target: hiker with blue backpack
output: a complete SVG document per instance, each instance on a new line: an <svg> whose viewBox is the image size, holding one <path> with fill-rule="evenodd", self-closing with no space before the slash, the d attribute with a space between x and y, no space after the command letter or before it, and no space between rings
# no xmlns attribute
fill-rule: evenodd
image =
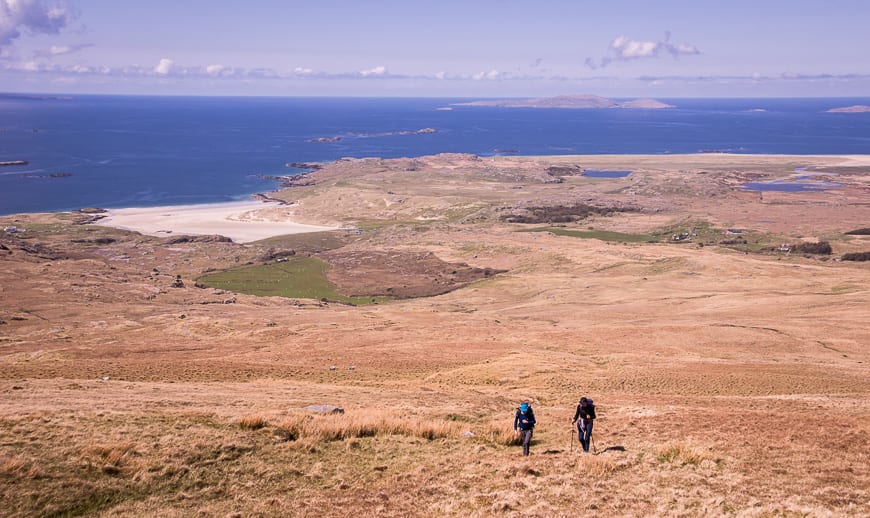
<svg viewBox="0 0 870 518"><path fill-rule="evenodd" d="M534 428L536 421L533 410L528 402L523 402L516 411L514 426L515 435L520 435L523 447L523 456L529 456L529 450Z"/></svg>
<svg viewBox="0 0 870 518"><path fill-rule="evenodd" d="M588 453L592 434L594 419L596 418L595 411L595 406L592 400L586 397L581 397L571 424L577 423L578 436L584 452Z"/></svg>

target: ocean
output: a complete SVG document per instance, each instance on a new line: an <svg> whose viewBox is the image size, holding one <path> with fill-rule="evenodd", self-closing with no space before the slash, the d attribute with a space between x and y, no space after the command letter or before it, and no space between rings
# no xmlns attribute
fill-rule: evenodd
<svg viewBox="0 0 870 518"><path fill-rule="evenodd" d="M607 109L530 109L450 106L470 99L298 98L82 96L56 97L1 95L0 100L0 162L24 161L28 164L0 166L0 214L72 210L85 207L116 208L232 201L275 189L278 181L264 177L292 174L285 163L335 160L344 157L410 157L446 152L472 153L477 155L654 154L718 151L752 154L870 154L870 113L825 113L825 109L870 103L869 98L803 99L661 99L677 108L661 110Z"/></svg>

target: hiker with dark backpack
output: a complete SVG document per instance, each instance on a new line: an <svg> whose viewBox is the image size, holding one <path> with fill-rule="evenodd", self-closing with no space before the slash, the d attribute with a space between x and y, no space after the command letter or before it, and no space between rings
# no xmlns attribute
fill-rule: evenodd
<svg viewBox="0 0 870 518"><path fill-rule="evenodd" d="M571 424L577 423L578 436L584 452L588 453L592 434L594 419L596 418L595 411L595 406L592 400L585 397L581 397Z"/></svg>
<svg viewBox="0 0 870 518"><path fill-rule="evenodd" d="M529 450L534 428L536 421L533 410L528 402L523 402L519 407L516 412L514 424L515 435L520 435L523 447L523 456L529 456Z"/></svg>

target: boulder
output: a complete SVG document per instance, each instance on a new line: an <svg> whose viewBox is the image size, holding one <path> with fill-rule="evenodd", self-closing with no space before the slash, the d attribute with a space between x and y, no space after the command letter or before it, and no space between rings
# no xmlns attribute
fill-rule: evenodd
<svg viewBox="0 0 870 518"><path fill-rule="evenodd" d="M303 407L303 411L304 410L314 413L323 414L344 414L344 409L340 407L326 404L320 405L311 405Z"/></svg>

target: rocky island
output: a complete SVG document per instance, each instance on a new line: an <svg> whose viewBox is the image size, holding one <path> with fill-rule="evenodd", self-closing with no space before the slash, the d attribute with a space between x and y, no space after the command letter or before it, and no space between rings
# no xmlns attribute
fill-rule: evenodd
<svg viewBox="0 0 870 518"><path fill-rule="evenodd" d="M641 109L659 109L674 108L674 106L654 99L638 99L629 101L619 102L596 95L563 95L552 97L540 98L483 100L454 104L454 106L477 106L511 108L543 108L566 109L591 109L614 108Z"/></svg>
<svg viewBox="0 0 870 518"><path fill-rule="evenodd" d="M853 105L853 106L834 108L827 110L826 109L826 113L870 113L870 106L864 105Z"/></svg>
<svg viewBox="0 0 870 518"><path fill-rule="evenodd" d="M386 132L377 132L373 133L365 132L346 132L342 134L346 136L336 136L318 137L307 140L309 142L328 143L332 143L341 141L345 138L368 138L394 136L419 135L432 134L438 133L437 129L427 127L416 130L405 130Z"/></svg>

